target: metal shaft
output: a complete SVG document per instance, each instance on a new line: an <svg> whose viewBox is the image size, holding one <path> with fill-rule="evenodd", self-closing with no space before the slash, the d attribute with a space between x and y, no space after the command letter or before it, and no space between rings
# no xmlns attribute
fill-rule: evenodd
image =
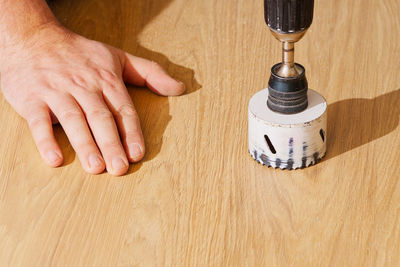
<svg viewBox="0 0 400 267"><path fill-rule="evenodd" d="M282 45L282 59L283 65L287 66L290 68L294 67L294 43L292 42L283 42Z"/></svg>
<svg viewBox="0 0 400 267"><path fill-rule="evenodd" d="M296 68L294 58L294 42L291 42L285 41L283 42L282 43L282 64L277 74L282 77L290 78L299 76L300 73L298 69Z"/></svg>

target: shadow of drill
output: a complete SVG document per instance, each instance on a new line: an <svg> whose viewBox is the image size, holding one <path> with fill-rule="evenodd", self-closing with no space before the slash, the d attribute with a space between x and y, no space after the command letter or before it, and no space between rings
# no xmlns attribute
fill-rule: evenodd
<svg viewBox="0 0 400 267"><path fill-rule="evenodd" d="M395 90L372 99L347 99L333 103L328 106L328 128L327 132L328 136L327 151L326 159L332 158L351 150L373 141L388 134L396 129L399 125L400 109L400 89Z"/></svg>

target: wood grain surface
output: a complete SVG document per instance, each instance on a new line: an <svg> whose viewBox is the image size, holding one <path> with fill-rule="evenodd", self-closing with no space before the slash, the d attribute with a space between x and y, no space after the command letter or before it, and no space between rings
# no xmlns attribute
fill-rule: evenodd
<svg viewBox="0 0 400 267"><path fill-rule="evenodd" d="M280 45L269 32L263 20L263 1L223 0L53 0L51 6L61 22L71 29L89 38L99 40L160 63L176 78L184 81L189 89L182 97L162 98L140 88L129 87L129 91L140 115L148 152L142 163L132 165L127 176L113 177L105 173L94 177L84 173L62 129L56 125L55 131L66 158L65 165L56 169L48 168L40 158L26 124L12 109L1 95L0 102L0 266L400 266L400 18L400 2L396 0L316 0L314 21L309 31L296 47L296 60L306 67L310 87L320 92L329 101L327 158L315 166L303 170L283 171L261 166L250 157L247 150L247 105L251 96L267 86L270 67L280 60Z"/></svg>

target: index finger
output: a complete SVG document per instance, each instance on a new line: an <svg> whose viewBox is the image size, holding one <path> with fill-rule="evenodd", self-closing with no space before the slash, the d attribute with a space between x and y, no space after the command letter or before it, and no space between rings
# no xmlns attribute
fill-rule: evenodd
<svg viewBox="0 0 400 267"><path fill-rule="evenodd" d="M169 75L167 73L158 63L142 58L131 55L128 53L121 51L124 63L123 78L126 82L136 85L142 86L146 86L155 93L166 96L174 96L182 94L185 90L185 85L181 82L174 79Z"/></svg>

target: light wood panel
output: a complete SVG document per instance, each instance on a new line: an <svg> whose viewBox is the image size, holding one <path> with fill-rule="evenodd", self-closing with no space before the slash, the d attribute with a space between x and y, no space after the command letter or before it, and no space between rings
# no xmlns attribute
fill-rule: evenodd
<svg viewBox="0 0 400 267"><path fill-rule="evenodd" d="M52 7L60 20L70 28L88 37L114 45L137 55L160 62L171 74L187 83L188 93L182 97L162 98L142 89L130 87L130 93L141 117L148 152L143 162L132 166L127 176L116 178L106 174L91 176L84 173L62 129L56 126L56 134L66 158L65 166L55 169L48 168L41 161L25 122L16 115L1 95L0 104L0 266L395 266L400 265L400 133L399 125L400 107L400 2L396 0L363 0L359 1L329 0L316 1L314 22L309 32L296 47L296 60L306 66L310 87L324 95L329 103L328 154L322 162L308 169L292 171L269 169L258 164L249 156L247 149L247 104L253 94L267 86L270 66L280 60L280 46L268 31L263 21L263 1L225 0L204 1L196 0L54 0Z"/></svg>

